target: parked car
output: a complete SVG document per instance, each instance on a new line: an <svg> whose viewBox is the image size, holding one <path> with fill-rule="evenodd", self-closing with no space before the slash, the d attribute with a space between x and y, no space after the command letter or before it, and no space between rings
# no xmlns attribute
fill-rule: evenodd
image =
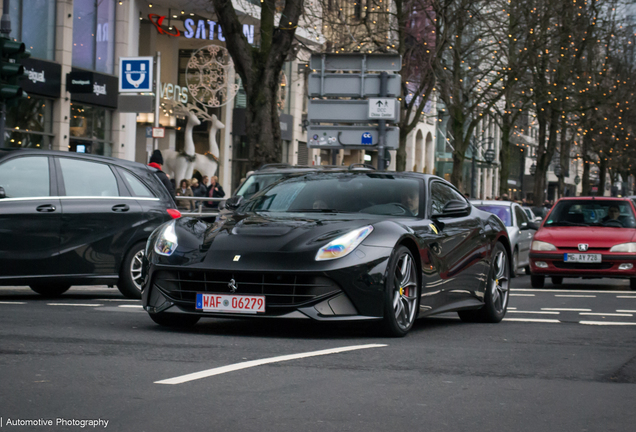
<svg viewBox="0 0 636 432"><path fill-rule="evenodd" d="M553 284L560 285L564 277L575 277L596 278L605 277L630 279L630 289L636 289L636 223L634 202L627 198L595 197L573 197L560 199L553 207L536 234L532 243L530 256L531 266L531 283L534 288L543 288L546 277L550 276Z"/></svg>
<svg viewBox="0 0 636 432"><path fill-rule="evenodd" d="M524 269L526 274L530 274L530 268L529 255L531 242L534 234L538 228L537 224L529 220L526 213L519 204L508 201L502 201L472 200L472 204L480 209L497 215L504 223L508 232L513 252L512 258L514 273L517 273L519 269Z"/></svg>
<svg viewBox="0 0 636 432"><path fill-rule="evenodd" d="M410 330L416 317L457 310L462 320L498 322L505 316L508 302L511 249L506 229L499 218L475 208L450 184L438 177L413 173L386 173L352 168L348 169L321 170L291 174L248 198L235 196L227 200L225 209L213 224L192 217L165 223L149 238L144 263L142 305L156 323L168 326L193 326L201 317L273 317L324 321L379 320L388 334L401 337Z"/></svg>
<svg viewBox="0 0 636 432"><path fill-rule="evenodd" d="M146 241L155 228L167 221L180 216L172 197L154 174L157 170L141 164L113 158L67 152L21 149L0 149L0 285L28 285L38 293L51 296L63 294L72 285L116 284L124 296L131 298L141 298L141 264Z"/></svg>
<svg viewBox="0 0 636 432"><path fill-rule="evenodd" d="M527 216L529 221L534 222L540 224L543 219L543 217L534 213L531 207L522 207Z"/></svg>

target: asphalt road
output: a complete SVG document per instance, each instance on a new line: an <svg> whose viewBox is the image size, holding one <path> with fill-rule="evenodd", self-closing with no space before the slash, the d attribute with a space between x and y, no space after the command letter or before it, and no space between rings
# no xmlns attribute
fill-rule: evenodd
<svg viewBox="0 0 636 432"><path fill-rule="evenodd" d="M531 290L528 277L514 279L509 313L502 324L465 324L453 314L420 320L405 339L380 338L370 325L326 325L317 323L261 320L205 320L189 331L164 329L154 324L136 301L125 301L115 289L80 287L55 300L41 298L26 288L0 287L0 414L3 430L85 430L94 428L80 420L102 420L96 428L118 431L385 431L403 430L458 431L633 431L636 423L636 294L625 281L566 279L560 288L547 283L544 290ZM25 420L51 422L53 426L13 426ZM312 352L308 357L279 357ZM182 383L157 383L170 378ZM61 426L61 419L76 426ZM183 375L208 371L190 378ZM351 350L333 353L338 348Z"/></svg>

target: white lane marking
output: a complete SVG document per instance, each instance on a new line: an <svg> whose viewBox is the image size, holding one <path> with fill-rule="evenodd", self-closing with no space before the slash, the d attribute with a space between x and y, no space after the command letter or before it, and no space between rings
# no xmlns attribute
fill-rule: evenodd
<svg viewBox="0 0 636 432"><path fill-rule="evenodd" d="M532 289L516 288L512 288L511 291L532 292L546 292L569 293L586 293L599 294L597 293L606 294L625 294L627 291L609 291L611 290L605 291L591 290L557 289Z"/></svg>
<svg viewBox="0 0 636 432"><path fill-rule="evenodd" d="M118 305L119 308L143 308L143 306L141 305Z"/></svg>
<svg viewBox="0 0 636 432"><path fill-rule="evenodd" d="M238 363L221 367L206 370L164 380L156 381L155 384L180 384L191 381L234 371L253 367L271 363L280 362L310 357L317 356L340 353L349 351L373 348L386 347L386 344L369 344L365 345L361 345L344 347L310 352L295 354L280 356L269 358Z"/></svg>
<svg viewBox="0 0 636 432"><path fill-rule="evenodd" d="M558 320L553 319L523 318L504 318L503 321L508 321L525 322L546 323L560 323L560 321Z"/></svg>
<svg viewBox="0 0 636 432"><path fill-rule="evenodd" d="M54 306L80 306L91 307L95 307L104 306L101 304L84 304L64 303L47 303L47 305Z"/></svg>
<svg viewBox="0 0 636 432"><path fill-rule="evenodd" d="M581 315L600 316L615 316L632 317L633 315L634 314L622 313L592 313L586 312L588 313L582 312L578 314Z"/></svg>
<svg viewBox="0 0 636 432"><path fill-rule="evenodd" d="M535 297L535 294L517 294L511 293L510 296L518 296L531 297Z"/></svg>
<svg viewBox="0 0 636 432"><path fill-rule="evenodd" d="M577 308L541 308L541 310L550 311L564 311L583 312L591 312L591 309Z"/></svg>
<svg viewBox="0 0 636 432"><path fill-rule="evenodd" d="M26 302L10 301L0 301L0 304L27 304Z"/></svg>
<svg viewBox="0 0 636 432"><path fill-rule="evenodd" d="M623 298L636 299L636 296L618 296L615 298Z"/></svg>
<svg viewBox="0 0 636 432"><path fill-rule="evenodd" d="M94 299L97 301L105 301L122 302L138 302L141 300L129 299Z"/></svg>
<svg viewBox="0 0 636 432"><path fill-rule="evenodd" d="M546 314L546 315L550 314L555 315L559 315L560 313L561 312L547 311L525 311L511 310L510 313L516 313L535 314Z"/></svg>
<svg viewBox="0 0 636 432"><path fill-rule="evenodd" d="M616 310L616 312L621 313L636 313L636 310Z"/></svg>
<svg viewBox="0 0 636 432"><path fill-rule="evenodd" d="M592 325L600 325L598 326L607 325L636 325L636 322L621 322L601 321L580 321L579 324Z"/></svg>
<svg viewBox="0 0 636 432"><path fill-rule="evenodd" d="M592 295L561 295L555 294L555 297L562 297L581 298L595 298L598 296Z"/></svg>
<svg viewBox="0 0 636 432"><path fill-rule="evenodd" d="M518 308L514 307L508 307L507 310L515 310Z"/></svg>

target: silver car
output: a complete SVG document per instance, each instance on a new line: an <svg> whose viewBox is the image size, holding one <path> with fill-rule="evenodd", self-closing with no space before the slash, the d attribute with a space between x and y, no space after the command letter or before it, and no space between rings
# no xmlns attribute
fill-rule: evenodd
<svg viewBox="0 0 636 432"><path fill-rule="evenodd" d="M473 200L470 202L476 207L480 209L497 215L504 223L508 232L513 252L513 256L512 260L514 272L517 273L519 269L523 268L526 274L530 274L529 261L529 255L530 247L534 234L538 228L537 224L533 221L530 221L526 213L520 205L509 201L495 201Z"/></svg>

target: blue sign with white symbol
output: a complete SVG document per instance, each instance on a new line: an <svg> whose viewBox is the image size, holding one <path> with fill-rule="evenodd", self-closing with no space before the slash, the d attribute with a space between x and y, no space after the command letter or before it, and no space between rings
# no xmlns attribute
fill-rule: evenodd
<svg viewBox="0 0 636 432"><path fill-rule="evenodd" d="M120 57L119 80L119 93L127 93L152 92L153 82L153 57Z"/></svg>
<svg viewBox="0 0 636 432"><path fill-rule="evenodd" d="M372 145L372 134L369 132L364 132L361 137L361 144L364 145Z"/></svg>

